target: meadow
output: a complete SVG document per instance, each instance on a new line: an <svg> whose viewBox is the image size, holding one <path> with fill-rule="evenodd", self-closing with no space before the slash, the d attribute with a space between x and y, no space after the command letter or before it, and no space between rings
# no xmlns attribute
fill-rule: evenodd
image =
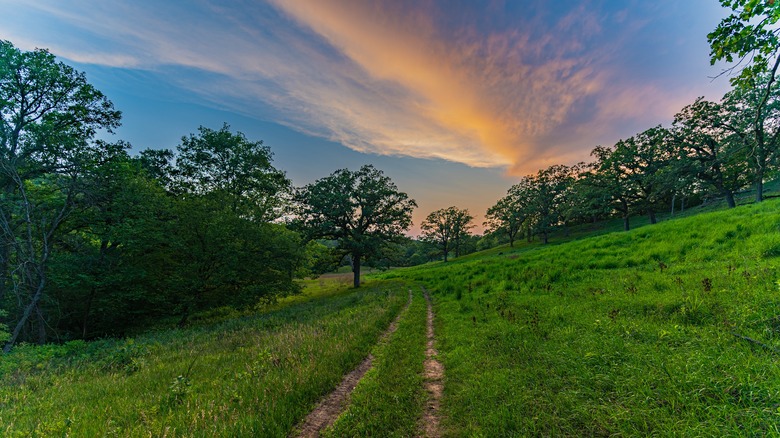
<svg viewBox="0 0 780 438"><path fill-rule="evenodd" d="M285 436L341 378L367 356L381 334L406 303L409 291L396 283L370 284L357 292L338 283L312 281L305 294L264 313L182 330L164 330L122 340L107 340L87 343L79 341L59 345L18 347L0 362L0 436Z"/></svg>
<svg viewBox="0 0 780 438"><path fill-rule="evenodd" d="M780 201L775 200L669 221L623 233L614 233L552 246L521 245L511 250L506 247L454 261L387 273L384 277L421 283L433 290L441 358L447 371L443 403L444 436L613 435L643 435L728 436L780 434L780 370L776 367L780 346L780 214Z"/></svg>
<svg viewBox="0 0 780 438"><path fill-rule="evenodd" d="M371 352L374 364L352 393L348 407L323 436L414 436L419 433L427 396L423 386L426 310L421 287L430 291L434 306L438 356L445 370L440 416L442 436L760 436L780 434L780 238L780 199L726 210L712 211L624 231L586 237L581 229L548 245L520 242L452 260L373 274L359 290L352 289L348 280L338 275L305 281L303 293L250 313L218 311L192 318L192 328L150 331L131 338L19 347L0 361L0 434L8 436L286 436L344 376ZM400 314L396 331L380 341L381 335Z"/></svg>

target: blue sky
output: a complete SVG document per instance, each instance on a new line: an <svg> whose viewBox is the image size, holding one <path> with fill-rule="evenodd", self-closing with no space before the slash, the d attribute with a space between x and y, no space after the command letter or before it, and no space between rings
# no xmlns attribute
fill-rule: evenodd
<svg viewBox="0 0 780 438"><path fill-rule="evenodd" d="M123 125L115 136L133 143L134 148L174 148L181 138L203 125L218 129L224 121L254 140L262 139L274 152L276 166L286 171L296 185L303 185L343 167L354 169L367 162L383 170L421 205L414 217L417 225L430 211L452 205L470 209L481 223L483 213L521 176L553 164L572 164L590 159L589 153L596 145L608 145L658 124L669 124L675 112L701 95L718 100L728 88L727 78L710 79L721 71L709 65L706 36L726 13L715 0L601 1L436 1L228 0L224 1L0 0L0 37L27 51L42 46L80 70L123 111Z"/></svg>

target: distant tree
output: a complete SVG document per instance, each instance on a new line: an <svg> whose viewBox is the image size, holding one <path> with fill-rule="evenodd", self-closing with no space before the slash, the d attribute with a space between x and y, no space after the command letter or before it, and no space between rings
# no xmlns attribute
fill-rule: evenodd
<svg viewBox="0 0 780 438"><path fill-rule="evenodd" d="M531 207L535 214L535 224L537 232L541 233L544 243L548 244L549 233L562 222L564 201L573 182L575 174L571 168L563 165L555 165L540 171L533 177Z"/></svg>
<svg viewBox="0 0 780 438"><path fill-rule="evenodd" d="M581 223L592 222L609 217L613 212L610 204L611 200L609 194L602 190L598 182L600 176L593 171L592 165L579 164L575 170L576 176L572 182L570 189L566 196L563 211L563 216L568 223Z"/></svg>
<svg viewBox="0 0 780 438"><path fill-rule="evenodd" d="M103 94L88 83L84 74L58 61L46 50L22 52L6 41L0 41L0 189L3 195L0 204L0 226L2 233L0 252L0 304L8 302L6 293L11 291L16 308L10 316L14 321L14 327L3 351L9 351L32 316L39 342L46 341L46 317L39 305L44 296L48 277L48 265L55 238L65 220L71 212L80 192L79 177L84 167L89 164L100 145L91 141L98 130L116 128L119 124L120 114Z"/></svg>
<svg viewBox="0 0 780 438"><path fill-rule="evenodd" d="M390 178L371 165L364 165L357 171L341 169L300 189L295 196L297 207L297 226L311 239L325 238L336 240L340 249L351 256L354 276L354 285L357 289L360 285L361 262L366 258L377 255L384 245L402 237L404 231L411 227L411 214L417 203L405 193L400 192Z"/></svg>
<svg viewBox="0 0 780 438"><path fill-rule="evenodd" d="M454 211L453 224L455 258L469 252L473 252L472 245L470 244L471 238L470 230L474 228L472 222L474 218L467 209Z"/></svg>
<svg viewBox="0 0 780 438"><path fill-rule="evenodd" d="M488 233L499 233L504 234L509 238L510 247L512 247L517 237L523 230L531 214L529 210L529 203L530 189L527 185L528 179L526 178L511 187L505 196L487 210L484 225Z"/></svg>
<svg viewBox="0 0 780 438"><path fill-rule="evenodd" d="M672 132L673 141L684 163L683 172L691 175L713 188L726 199L728 206L734 208L736 204L733 194L747 184L747 156L740 137L730 125L729 116L723 106L714 102L707 101L700 97L694 103L683 108L675 117Z"/></svg>
<svg viewBox="0 0 780 438"><path fill-rule="evenodd" d="M450 251L456 250L456 258L460 255L459 246L464 237L465 233L472 227L470 224L473 218L467 210L462 210L453 206L443 209L441 209L431 212L421 224L422 234L422 238L436 245L442 251L445 263L448 261L448 255Z"/></svg>
<svg viewBox="0 0 780 438"><path fill-rule="evenodd" d="M679 182L669 131L661 126L657 126L644 131L618 143L615 149L620 161L621 170L633 187L637 207L647 214L652 225L657 222L656 214L660 209L662 203L669 194L673 192Z"/></svg>
<svg viewBox="0 0 780 438"><path fill-rule="evenodd" d="M591 153L596 159L591 165L592 170L587 177L589 186L601 192L609 201L607 205L623 218L624 231L628 231L630 227L630 215L633 211L636 198L635 190L632 183L622 168L622 158L615 148L598 146Z"/></svg>

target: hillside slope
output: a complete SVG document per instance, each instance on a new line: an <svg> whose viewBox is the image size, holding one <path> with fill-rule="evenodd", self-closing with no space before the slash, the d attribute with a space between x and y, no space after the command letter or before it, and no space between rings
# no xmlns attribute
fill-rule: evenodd
<svg viewBox="0 0 780 438"><path fill-rule="evenodd" d="M383 277L416 281L433 290L442 360L447 371L443 402L444 428L451 436L576 435L623 435L672 434L713 436L780 433L780 371L776 365L780 343L780 221L780 201L772 201L670 221L624 233L615 233L548 247L532 247L390 272Z"/></svg>

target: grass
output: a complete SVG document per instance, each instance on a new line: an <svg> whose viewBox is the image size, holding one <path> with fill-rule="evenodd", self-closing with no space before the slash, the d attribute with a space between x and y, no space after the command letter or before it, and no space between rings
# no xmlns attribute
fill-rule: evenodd
<svg viewBox="0 0 780 438"><path fill-rule="evenodd" d="M423 387L423 363L425 356L427 306L420 290L416 289L413 293L413 299L403 318L399 322L397 330L387 341L376 346L374 350L374 365L353 392L349 408L323 436L328 437L359 437L372 436L391 437L414 436L418 433L420 416L426 400L427 395Z"/></svg>
<svg viewBox="0 0 780 438"><path fill-rule="evenodd" d="M354 291L348 274L304 281L304 293L283 299L252 316L219 309L198 319L190 329L153 331L130 339L19 347L0 361L0 436L284 436L370 351L375 356L374 365L352 395L350 405L325 436L415 436L426 398L422 377L425 343L425 303L418 288L395 333L379 345L376 340L406 304L409 285L420 284L432 291L439 356L446 370L441 424L443 436L780 436L780 199L672 219L653 225L586 238L585 227L549 245L519 243L515 248L503 247L441 263L393 270L370 276L362 289ZM610 229L606 223L597 233Z"/></svg>
<svg viewBox="0 0 780 438"><path fill-rule="evenodd" d="M254 317L231 320L214 326L150 333L135 339L69 343L63 346L21 347L3 358L0 379L0 435L7 436L263 436L283 436L331 389L368 354L378 337L405 304L407 288L391 283L368 285L359 291L325 292L326 298L314 298Z"/></svg>
<svg viewBox="0 0 780 438"><path fill-rule="evenodd" d="M388 273L383 278L399 278L424 284L434 292L440 355L447 371L443 407L445 436L612 435L672 435L719 436L780 434L780 372L777 353L733 335L742 334L780 351L780 228L779 201L772 201L669 221L653 226L545 247L529 246Z"/></svg>

